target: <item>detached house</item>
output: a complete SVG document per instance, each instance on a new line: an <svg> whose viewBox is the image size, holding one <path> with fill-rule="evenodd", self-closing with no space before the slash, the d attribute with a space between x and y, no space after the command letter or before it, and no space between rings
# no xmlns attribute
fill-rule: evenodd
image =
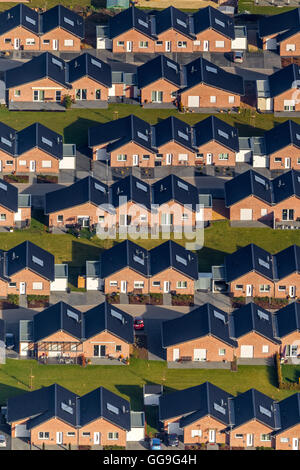
<svg viewBox="0 0 300 470"><path fill-rule="evenodd" d="M278 404L280 420L280 428L276 430L274 437L276 450L299 450L300 446L300 393L296 393L280 401Z"/></svg>
<svg viewBox="0 0 300 470"><path fill-rule="evenodd" d="M14 186L8 183L3 180L0 180L0 226L5 227L13 227L15 226L19 228L30 225L31 217L31 194L19 194L18 189Z"/></svg>
<svg viewBox="0 0 300 470"><path fill-rule="evenodd" d="M259 36L262 42L262 48L265 50L272 50L276 51L279 47L280 56L300 56L300 9L298 8L286 12L261 18L259 21Z"/></svg>
<svg viewBox="0 0 300 470"><path fill-rule="evenodd" d="M131 428L131 420L130 405L128 401L102 387L96 389L81 397L57 384L55 384L30 392L24 393L8 399L7 404L7 422L11 425L11 437L28 438L31 444L41 448L43 443L47 445L74 446L84 445L88 446L113 445L126 446L127 434Z"/></svg>
<svg viewBox="0 0 300 470"><path fill-rule="evenodd" d="M40 50L39 25L39 13L24 4L19 4L5 11L0 14L0 51L19 50Z"/></svg>
<svg viewBox="0 0 300 470"><path fill-rule="evenodd" d="M280 338L281 342L281 347L280 352L282 357L288 360L288 361L294 358L298 358L300 351L299 343L300 333L300 304L297 302L293 302L282 308L275 313L274 317L276 336Z"/></svg>
<svg viewBox="0 0 300 470"><path fill-rule="evenodd" d="M193 52L193 43L195 39L195 35L193 32L192 18L186 13L171 6L163 10L154 12L154 17L155 31L157 38L155 45L156 45L156 52Z"/></svg>
<svg viewBox="0 0 300 470"><path fill-rule="evenodd" d="M193 44L193 51L210 52L230 52L232 49L232 42L235 38L235 31L233 19L214 8L209 6L200 9L192 15L194 25L193 30L195 37Z"/></svg>
<svg viewBox="0 0 300 470"><path fill-rule="evenodd" d="M262 111L287 112L300 110L300 104L298 86L300 75L300 67L294 63L281 69L269 76L267 80L257 80L257 96L258 98L257 107Z"/></svg>
<svg viewBox="0 0 300 470"><path fill-rule="evenodd" d="M292 120L288 120L265 132L264 136L266 153L268 157L268 163L267 165L270 170L284 170L293 168L296 169L300 169L300 125Z"/></svg>
<svg viewBox="0 0 300 470"><path fill-rule="evenodd" d="M80 356L91 359L94 364L100 358L129 358L131 345L133 341L133 317L107 303L101 304L83 313L63 302L60 302L35 315L29 326L27 320L27 331L31 331L31 335L27 336L26 340L22 336L24 319L20 321L20 355L41 359L45 359L49 362L59 362L66 358L76 362Z"/></svg>

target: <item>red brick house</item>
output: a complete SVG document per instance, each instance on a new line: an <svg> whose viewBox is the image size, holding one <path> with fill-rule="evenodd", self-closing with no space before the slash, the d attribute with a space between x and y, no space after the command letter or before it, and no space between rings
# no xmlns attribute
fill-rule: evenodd
<svg viewBox="0 0 300 470"><path fill-rule="evenodd" d="M275 445L275 450L299 450L300 443L300 439L299 435L300 431L300 394L296 393L280 401L278 404L280 420L281 424L279 429L275 433L274 437Z"/></svg>
<svg viewBox="0 0 300 470"><path fill-rule="evenodd" d="M294 359L298 359L300 352L299 344L300 334L300 304L297 302L293 302L284 307L277 311L274 315L274 320L275 326L276 336L280 338L281 342L280 352L281 358L291 363Z"/></svg>
<svg viewBox="0 0 300 470"><path fill-rule="evenodd" d="M299 29L300 25L299 12L299 8L297 8L286 12L264 17L259 20L259 36L262 42L262 46L263 50L271 50L276 51L279 49L280 56L287 56L291 57L300 55L300 33Z"/></svg>
<svg viewBox="0 0 300 470"><path fill-rule="evenodd" d="M268 77L269 89L269 95L272 100L271 110L275 112L285 112L287 113L300 110L300 105L298 85L300 67L296 64L292 64L279 70Z"/></svg>
<svg viewBox="0 0 300 470"><path fill-rule="evenodd" d="M14 186L8 183L3 180L0 180L0 226L8 228L13 227L21 228L30 225L31 217L31 195L21 194L18 193L18 189Z"/></svg>

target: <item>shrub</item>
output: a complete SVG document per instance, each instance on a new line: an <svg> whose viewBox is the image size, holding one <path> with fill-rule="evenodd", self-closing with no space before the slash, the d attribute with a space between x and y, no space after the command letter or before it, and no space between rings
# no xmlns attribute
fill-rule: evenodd
<svg viewBox="0 0 300 470"><path fill-rule="evenodd" d="M65 95L64 98L63 102L66 109L70 109L72 105L73 101L71 96L69 95Z"/></svg>
<svg viewBox="0 0 300 470"><path fill-rule="evenodd" d="M19 295L15 294L8 294L7 299L8 302L13 304L15 305L19 305Z"/></svg>

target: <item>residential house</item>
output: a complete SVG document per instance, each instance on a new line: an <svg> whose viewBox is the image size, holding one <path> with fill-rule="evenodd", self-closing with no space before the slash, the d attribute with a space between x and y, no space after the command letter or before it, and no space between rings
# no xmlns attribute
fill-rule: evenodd
<svg viewBox="0 0 300 470"><path fill-rule="evenodd" d="M27 325L27 330L32 331L31 335L23 338L22 333L24 329L24 321L20 321L20 356L34 357L39 360L45 360L49 363L67 361L77 362L80 356L92 360L92 364L103 358L129 358L130 348L133 343L133 317L105 302L83 313L64 302L59 302L34 315L31 325Z"/></svg>
<svg viewBox="0 0 300 470"><path fill-rule="evenodd" d="M195 37L193 44L193 51L210 52L230 52L232 49L232 43L236 37L234 23L233 19L218 10L218 9L217 9L210 6L200 9L192 15L194 25L193 30Z"/></svg>
<svg viewBox="0 0 300 470"><path fill-rule="evenodd" d="M7 422L11 425L11 438L27 438L32 446L42 447L41 445L58 446L92 446L115 445L125 447L127 434L131 428L130 405L128 401L102 387L96 389L80 397L76 394L57 384L53 384L34 391L24 393L8 399L7 404Z"/></svg>
<svg viewBox="0 0 300 470"><path fill-rule="evenodd" d="M293 302L282 308L275 313L274 317L276 336L280 338L281 342L281 346L280 353L283 358L288 361L292 361L293 359L297 359L300 353L299 341L300 335L300 304L297 302Z"/></svg>
<svg viewBox="0 0 300 470"><path fill-rule="evenodd" d="M265 50L277 51L279 49L280 56L288 57L299 56L300 54L300 8L295 9L274 15L263 17L259 20L259 36L262 42L262 48Z"/></svg>
<svg viewBox="0 0 300 470"><path fill-rule="evenodd" d="M5 227L16 227L21 228L30 225L31 217L31 194L19 194L18 189L14 186L8 183L3 180L0 180L0 226Z"/></svg>
<svg viewBox="0 0 300 470"><path fill-rule="evenodd" d="M23 50L29 51L40 49L39 26L39 14L34 10L23 4L19 4L5 11L0 14L0 51Z"/></svg>
<svg viewBox="0 0 300 470"><path fill-rule="evenodd" d="M175 433L183 438L184 444L225 444L227 440L226 431L230 423L230 410L229 405L232 395L208 382L182 390L162 395L159 400L159 419L163 424L164 430L170 434Z"/></svg>
<svg viewBox="0 0 300 470"><path fill-rule="evenodd" d="M299 450L300 445L299 438L300 408L300 393L296 393L280 401L278 404L280 420L280 428L276 430L274 434L275 446L276 450Z"/></svg>
<svg viewBox="0 0 300 470"><path fill-rule="evenodd" d="M271 170L275 170L300 169L300 125L292 120L288 120L280 124L265 132L264 136L265 144L265 148L268 160L267 167Z"/></svg>
<svg viewBox="0 0 300 470"><path fill-rule="evenodd" d="M160 11L154 11L153 20L156 35L155 52L162 52L160 53L169 52L183 52L192 53L194 48L193 44L196 37L193 31L192 19L190 15L172 6L170 6Z"/></svg>
<svg viewBox="0 0 300 470"><path fill-rule="evenodd" d="M162 336L162 345L166 353L166 359L168 362L193 361L206 361L217 362L232 361L234 357L234 350L237 346L237 342L230 337L228 325L228 314L210 304L205 304L177 318L163 322L161 330Z"/></svg>

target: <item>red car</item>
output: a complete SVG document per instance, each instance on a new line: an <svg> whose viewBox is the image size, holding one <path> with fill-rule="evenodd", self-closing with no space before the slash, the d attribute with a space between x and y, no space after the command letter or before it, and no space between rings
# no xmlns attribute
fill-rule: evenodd
<svg viewBox="0 0 300 470"><path fill-rule="evenodd" d="M140 317L136 317L134 320L134 329L137 330L143 330L144 328L144 322L142 318Z"/></svg>

